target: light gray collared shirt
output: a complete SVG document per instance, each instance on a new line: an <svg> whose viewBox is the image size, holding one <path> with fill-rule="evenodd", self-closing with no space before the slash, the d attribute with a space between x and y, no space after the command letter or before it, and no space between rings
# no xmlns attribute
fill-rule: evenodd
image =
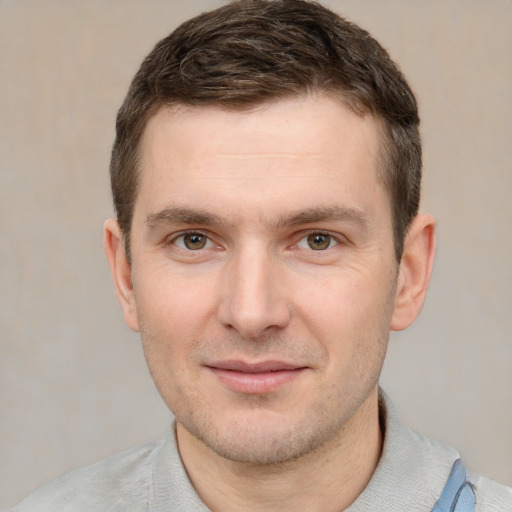
<svg viewBox="0 0 512 512"><path fill-rule="evenodd" d="M67 473L43 486L14 508L11 512L205 512L209 511L196 492L189 479L178 452L175 429L170 427L164 440L139 446L105 459L95 464ZM394 407L383 391L380 400L381 423L385 434L382 456L368 485L346 512L430 512L438 499L450 473L453 463L459 456L456 450L444 444L429 439L411 430L402 424ZM476 512L512 512L512 489L482 477L472 477L476 495Z"/></svg>

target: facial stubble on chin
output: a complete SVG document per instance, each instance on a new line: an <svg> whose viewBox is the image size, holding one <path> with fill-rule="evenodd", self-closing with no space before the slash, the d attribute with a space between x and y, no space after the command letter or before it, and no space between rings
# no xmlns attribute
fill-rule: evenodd
<svg viewBox="0 0 512 512"><path fill-rule="evenodd" d="M285 408L286 404L279 408L279 395L250 395L232 396L232 413L221 410L217 411L208 403L207 390L194 388L194 374L188 383L173 382L173 376L161 372L154 359L160 357L154 347L158 345L158 335L145 327L145 323L141 322L141 333L145 347L145 353L151 373L161 395L181 426L205 447L224 459L239 463L255 465L273 465L291 462L313 453L327 444L336 444L354 415L378 381L379 367L371 368L372 375L363 376L368 388L355 393L352 389L335 388L326 390L322 400L312 401L309 408L294 416L292 422ZM231 353L242 353L253 356L269 354L278 355L284 360L301 361L313 361L319 366L328 356L327 351L319 345L308 346L287 340L283 336L269 335L257 342L245 340L235 336L221 342L200 340L190 345L186 363L193 365L202 360L210 361ZM219 418L230 414L227 422L219 423ZM251 415L248 422L247 414Z"/></svg>

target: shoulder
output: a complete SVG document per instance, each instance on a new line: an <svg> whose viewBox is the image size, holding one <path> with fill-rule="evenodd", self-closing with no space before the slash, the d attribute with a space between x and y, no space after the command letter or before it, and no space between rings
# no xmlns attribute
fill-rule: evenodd
<svg viewBox="0 0 512 512"><path fill-rule="evenodd" d="M66 473L60 477L47 483L23 500L20 504L13 508L10 512L53 512L57 510L61 512L95 512L101 510L135 512L147 510L150 488L152 459L162 442L151 442L125 451L109 457L91 465Z"/></svg>
<svg viewBox="0 0 512 512"><path fill-rule="evenodd" d="M424 512L433 508L441 495L449 478L455 461L461 457L454 448L441 442L433 440L403 425L389 397L381 389L380 406L380 419L384 437L384 444L381 459L367 487L349 510L354 512L374 510L395 512L401 510L412 512ZM512 489L485 478L470 474L470 480L475 490L476 500L476 512L512 512Z"/></svg>
<svg viewBox="0 0 512 512"><path fill-rule="evenodd" d="M506 486L484 477L478 476L471 476L471 481L474 487L476 496L476 512L503 512L512 511L512 487Z"/></svg>

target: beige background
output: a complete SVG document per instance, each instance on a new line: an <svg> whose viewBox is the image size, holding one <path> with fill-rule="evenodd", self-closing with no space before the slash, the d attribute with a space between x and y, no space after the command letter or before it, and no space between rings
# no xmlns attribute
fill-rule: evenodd
<svg viewBox="0 0 512 512"><path fill-rule="evenodd" d="M111 214L107 172L116 110L142 57L180 21L220 1L50 0L0 0L0 332L0 509L9 506L39 484L69 468L87 463L113 452L162 435L169 417L147 374L137 337L123 325L101 246L103 219ZM512 485L512 233L512 153L512 1L506 0L332 0L325 3L371 31L399 62L417 93L421 104L425 150L424 210L432 211L439 220L439 250L430 295L420 319L412 329L393 337L383 381L408 424L457 446L472 469Z"/></svg>

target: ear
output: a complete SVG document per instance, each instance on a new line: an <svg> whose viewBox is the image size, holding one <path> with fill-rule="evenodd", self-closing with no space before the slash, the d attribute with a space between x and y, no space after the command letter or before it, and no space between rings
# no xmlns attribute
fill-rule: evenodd
<svg viewBox="0 0 512 512"><path fill-rule="evenodd" d="M134 292L131 274L131 264L127 259L122 232L116 219L111 218L106 221L104 225L104 247L112 275L118 299L121 306L126 324L134 331L139 331L138 319Z"/></svg>
<svg viewBox="0 0 512 512"><path fill-rule="evenodd" d="M435 230L436 224L434 218L428 214L422 214L416 216L412 222L405 239L403 252L399 270L394 309L391 324L391 329L397 331L405 329L411 325L419 314L423 306L431 276L435 252Z"/></svg>

